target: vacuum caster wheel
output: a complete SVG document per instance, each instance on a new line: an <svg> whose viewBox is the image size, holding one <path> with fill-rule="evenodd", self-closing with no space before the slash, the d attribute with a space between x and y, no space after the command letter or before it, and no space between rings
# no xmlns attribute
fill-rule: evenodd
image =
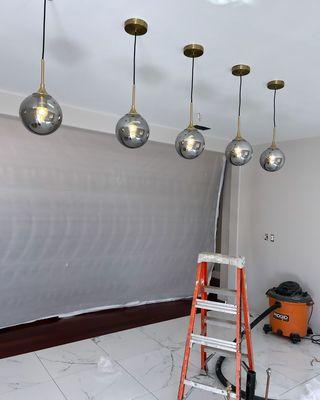
<svg viewBox="0 0 320 400"><path fill-rule="evenodd" d="M301 338L299 334L293 333L291 334L290 335L290 339L292 343L296 344L300 342L301 342Z"/></svg>
<svg viewBox="0 0 320 400"><path fill-rule="evenodd" d="M307 335L313 335L313 331L311 327L308 327L307 331Z"/></svg>
<svg viewBox="0 0 320 400"><path fill-rule="evenodd" d="M270 324L266 324L263 326L263 330L265 334L269 334L267 333L272 332L272 328Z"/></svg>

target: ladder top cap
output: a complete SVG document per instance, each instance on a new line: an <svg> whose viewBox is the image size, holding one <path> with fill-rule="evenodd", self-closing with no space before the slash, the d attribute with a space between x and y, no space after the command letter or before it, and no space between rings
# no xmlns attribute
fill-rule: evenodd
<svg viewBox="0 0 320 400"><path fill-rule="evenodd" d="M205 262L215 263L220 264L230 265L235 267L242 268L245 266L245 258L243 257L236 257L219 254L215 253L204 252L199 254L198 259L198 263Z"/></svg>

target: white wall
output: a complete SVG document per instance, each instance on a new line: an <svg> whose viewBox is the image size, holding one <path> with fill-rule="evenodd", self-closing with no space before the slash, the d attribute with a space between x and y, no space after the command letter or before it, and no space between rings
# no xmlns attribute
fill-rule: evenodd
<svg viewBox="0 0 320 400"><path fill-rule="evenodd" d="M319 170L320 138L281 142L281 148L286 156L286 163L281 171L274 173L268 173L262 170L259 163L260 152L267 146L258 146L254 148L255 154L254 159L240 171L240 184L239 207L238 223L238 253L246 257L248 269L249 300L253 308L259 311L263 310L267 304L265 293L268 288L276 285L286 280L294 280L299 282L303 288L311 293L315 302L313 318L311 324L316 331L320 331L320 321L319 317L320 303L320 246L319 242L320 224L320 191ZM264 233L275 233L275 243L264 241ZM239 190L234 183L234 191Z"/></svg>

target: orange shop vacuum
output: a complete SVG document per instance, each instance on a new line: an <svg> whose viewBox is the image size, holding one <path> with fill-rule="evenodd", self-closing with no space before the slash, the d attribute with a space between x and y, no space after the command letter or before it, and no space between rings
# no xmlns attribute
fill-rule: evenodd
<svg viewBox="0 0 320 400"><path fill-rule="evenodd" d="M266 334L272 332L275 334L287 337L294 343L300 342L302 338L313 332L308 326L312 311L312 308L314 303L310 295L302 290L301 286L297 283L292 281L287 281L282 283L278 287L274 287L265 292L269 299L270 306L278 304L278 306L269 316L270 320L269 324L264 325L263 329Z"/></svg>

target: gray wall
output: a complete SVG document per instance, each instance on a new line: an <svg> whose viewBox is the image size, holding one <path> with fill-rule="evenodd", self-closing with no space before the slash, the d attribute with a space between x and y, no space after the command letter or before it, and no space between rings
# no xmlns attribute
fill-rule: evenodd
<svg viewBox="0 0 320 400"><path fill-rule="evenodd" d="M319 314L320 306L320 261L319 253L320 201L319 162L320 138L281 142L281 149L285 152L287 159L286 163L282 170L276 173L267 173L261 169L258 159L261 152L266 146L259 146L254 148L255 156L253 160L241 170L240 181L239 216L238 253L247 257L248 271L249 299L253 308L260 311L266 307L267 303L265 293L268 288L277 285L285 280L297 280L305 290L309 290L315 300L315 309L312 324L316 331L320 330ZM275 244L264 241L264 233L275 233Z"/></svg>
<svg viewBox="0 0 320 400"><path fill-rule="evenodd" d="M113 136L63 127L52 136L42 137L26 132L18 120L0 117L0 236L0 326L6 326L36 319L95 307L125 304L129 302L158 300L191 295L194 283L196 258L199 251L213 249L215 213L223 161L222 154L205 151L200 158L192 161L184 160L177 156L173 145L150 142L140 149L132 150L122 147Z"/></svg>

